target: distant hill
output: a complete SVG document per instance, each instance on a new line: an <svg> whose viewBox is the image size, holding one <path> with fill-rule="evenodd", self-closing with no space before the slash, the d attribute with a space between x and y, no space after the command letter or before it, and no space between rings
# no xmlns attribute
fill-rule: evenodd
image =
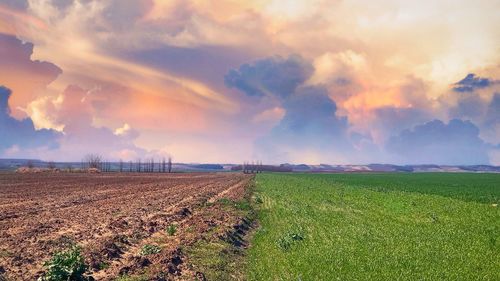
<svg viewBox="0 0 500 281"><path fill-rule="evenodd" d="M14 170L18 168L23 166L27 166L30 162L34 164L32 165L42 166L44 162L40 160L34 159L0 159L0 170Z"/></svg>
<svg viewBox="0 0 500 281"><path fill-rule="evenodd" d="M286 164L292 171L301 172L307 171L316 172L500 172L500 166L480 165L459 166L447 165L404 165L382 164L356 165L329 165L325 164L315 165L308 165L302 164L296 165Z"/></svg>
<svg viewBox="0 0 500 281"><path fill-rule="evenodd" d="M436 165L432 164L422 165L404 165L382 164L376 163L365 165L339 165L321 164L317 165L295 164L284 163L279 165L262 165L260 170L275 172L491 172L500 173L500 166L482 165ZM173 171L195 172L210 171L241 171L243 166L235 164L219 164L181 163L173 163ZM26 166L31 162L35 167L46 168L49 163L35 159L0 159L0 171L13 171L22 166ZM64 169L69 166L77 169L81 166L81 162L56 162L55 167ZM112 162L110 166L111 171L119 171L119 162ZM127 172L129 163L125 161L123 170Z"/></svg>

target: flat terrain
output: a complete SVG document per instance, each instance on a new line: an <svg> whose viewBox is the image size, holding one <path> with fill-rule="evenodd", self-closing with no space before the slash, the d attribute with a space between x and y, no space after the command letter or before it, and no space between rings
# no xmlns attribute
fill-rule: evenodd
<svg viewBox="0 0 500 281"><path fill-rule="evenodd" d="M144 273L146 268L150 275L157 272L181 278L193 278L180 250L183 246L195 243L203 233L210 231L224 231L224 226L232 227L238 218L233 217L221 207L211 203L223 198L238 200L242 197L252 177L248 175L232 173L148 174L121 174L117 173L101 174L27 174L1 173L0 178L0 269L9 280L34 280L42 274L42 264L56 252L74 244L82 246L86 260L91 267L94 277L99 280L112 280L117 277ZM144 258L138 254L145 244L160 245L161 252ZM177 233L166 234L165 228L174 225Z"/></svg>
<svg viewBox="0 0 500 281"><path fill-rule="evenodd" d="M498 206L500 195L500 174L473 174L427 173L417 174L396 173L392 174L259 174L256 178L256 189L255 198L261 228L256 232L249 251L248 274L249 280L500 280L500 210Z"/></svg>

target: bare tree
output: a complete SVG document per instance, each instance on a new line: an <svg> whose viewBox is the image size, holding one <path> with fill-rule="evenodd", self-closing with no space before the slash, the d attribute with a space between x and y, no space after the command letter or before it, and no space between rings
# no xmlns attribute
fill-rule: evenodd
<svg viewBox="0 0 500 281"><path fill-rule="evenodd" d="M120 173L123 172L124 163L123 162L121 158L119 161L119 171Z"/></svg>
<svg viewBox="0 0 500 281"><path fill-rule="evenodd" d="M34 162L32 160L28 160L26 164L27 167L30 168L34 168Z"/></svg>
<svg viewBox="0 0 500 281"><path fill-rule="evenodd" d="M172 159L170 156L168 159L168 173L171 173L172 169Z"/></svg>
<svg viewBox="0 0 500 281"><path fill-rule="evenodd" d="M51 161L49 161L47 165L49 169L55 169L56 167L56 166L55 162Z"/></svg>
<svg viewBox="0 0 500 281"><path fill-rule="evenodd" d="M90 168L101 169L102 167L102 158L100 155L94 154L88 154L84 159L84 163L86 163L87 167Z"/></svg>
<svg viewBox="0 0 500 281"><path fill-rule="evenodd" d="M132 161L129 161L129 172L132 172L133 170L133 165Z"/></svg>
<svg viewBox="0 0 500 281"><path fill-rule="evenodd" d="M73 168L71 164L69 163L68 162L67 167L68 172L70 172L70 174L73 170Z"/></svg>
<svg viewBox="0 0 500 281"><path fill-rule="evenodd" d="M141 172L141 164L142 166L141 162L141 159L139 158L136 163L136 170L137 172Z"/></svg>

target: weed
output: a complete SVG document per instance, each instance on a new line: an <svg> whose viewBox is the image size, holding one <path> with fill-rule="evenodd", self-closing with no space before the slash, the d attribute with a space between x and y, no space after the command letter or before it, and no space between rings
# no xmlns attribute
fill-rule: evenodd
<svg viewBox="0 0 500 281"><path fill-rule="evenodd" d="M48 261L43 264L46 270L43 276L38 279L40 281L59 281L63 280L76 281L87 281L94 280L88 273L88 266L89 265L85 264L84 258L81 254L81 249L77 246L73 246L72 248L66 251L55 253L53 257Z"/></svg>
<svg viewBox="0 0 500 281"><path fill-rule="evenodd" d="M249 202L245 200L234 201L234 207L239 210L246 211L247 211L251 210L251 206Z"/></svg>
<svg viewBox="0 0 500 281"><path fill-rule="evenodd" d="M106 262L102 262L97 265L98 270L103 270L109 268L110 264Z"/></svg>
<svg viewBox="0 0 500 281"><path fill-rule="evenodd" d="M142 276L144 275L135 276L123 275L114 280L117 281L147 281L150 279L146 276Z"/></svg>
<svg viewBox="0 0 500 281"><path fill-rule="evenodd" d="M276 243L279 248L284 251L288 251L295 242L301 241L305 239L305 236L301 228L298 229L293 231L290 231L285 234L278 239Z"/></svg>
<svg viewBox="0 0 500 281"><path fill-rule="evenodd" d="M143 256L145 256L159 253L161 252L161 248L159 246L150 244L147 244L143 246L140 253Z"/></svg>
<svg viewBox="0 0 500 281"><path fill-rule="evenodd" d="M431 213L430 216L431 220L433 223L437 223L439 220L439 219L436 213Z"/></svg>
<svg viewBox="0 0 500 281"><path fill-rule="evenodd" d="M231 202L233 201L227 198L221 198L218 200L220 204L227 206L233 205L231 204L234 202Z"/></svg>
<svg viewBox="0 0 500 281"><path fill-rule="evenodd" d="M262 198L260 196L256 195L254 200L256 204L257 203L258 204L262 204L263 202Z"/></svg>
<svg viewBox="0 0 500 281"><path fill-rule="evenodd" d="M166 231L169 236L172 236L176 234L177 230L177 229L176 225L171 224L171 225L168 226L166 230Z"/></svg>
<svg viewBox="0 0 500 281"><path fill-rule="evenodd" d="M251 206L249 202L246 200L242 200L234 201L230 199L226 198L222 198L218 200L222 205L235 208L238 210L246 211L251 210Z"/></svg>
<svg viewBox="0 0 500 281"><path fill-rule="evenodd" d="M12 253L5 249L0 249L0 258L4 257L8 257L12 256Z"/></svg>

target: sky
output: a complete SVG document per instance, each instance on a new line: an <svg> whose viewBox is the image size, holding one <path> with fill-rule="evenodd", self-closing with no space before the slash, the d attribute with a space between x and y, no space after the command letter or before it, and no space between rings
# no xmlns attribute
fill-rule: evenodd
<svg viewBox="0 0 500 281"><path fill-rule="evenodd" d="M425 0L417 1L395 0L365 1L357 0L80 0L0 0L0 158L32 158L55 161L78 161L90 153L100 154L107 160L171 157L177 162L218 163L239 163L252 160L266 163L349 164L387 163L399 164L500 165L500 0Z"/></svg>

